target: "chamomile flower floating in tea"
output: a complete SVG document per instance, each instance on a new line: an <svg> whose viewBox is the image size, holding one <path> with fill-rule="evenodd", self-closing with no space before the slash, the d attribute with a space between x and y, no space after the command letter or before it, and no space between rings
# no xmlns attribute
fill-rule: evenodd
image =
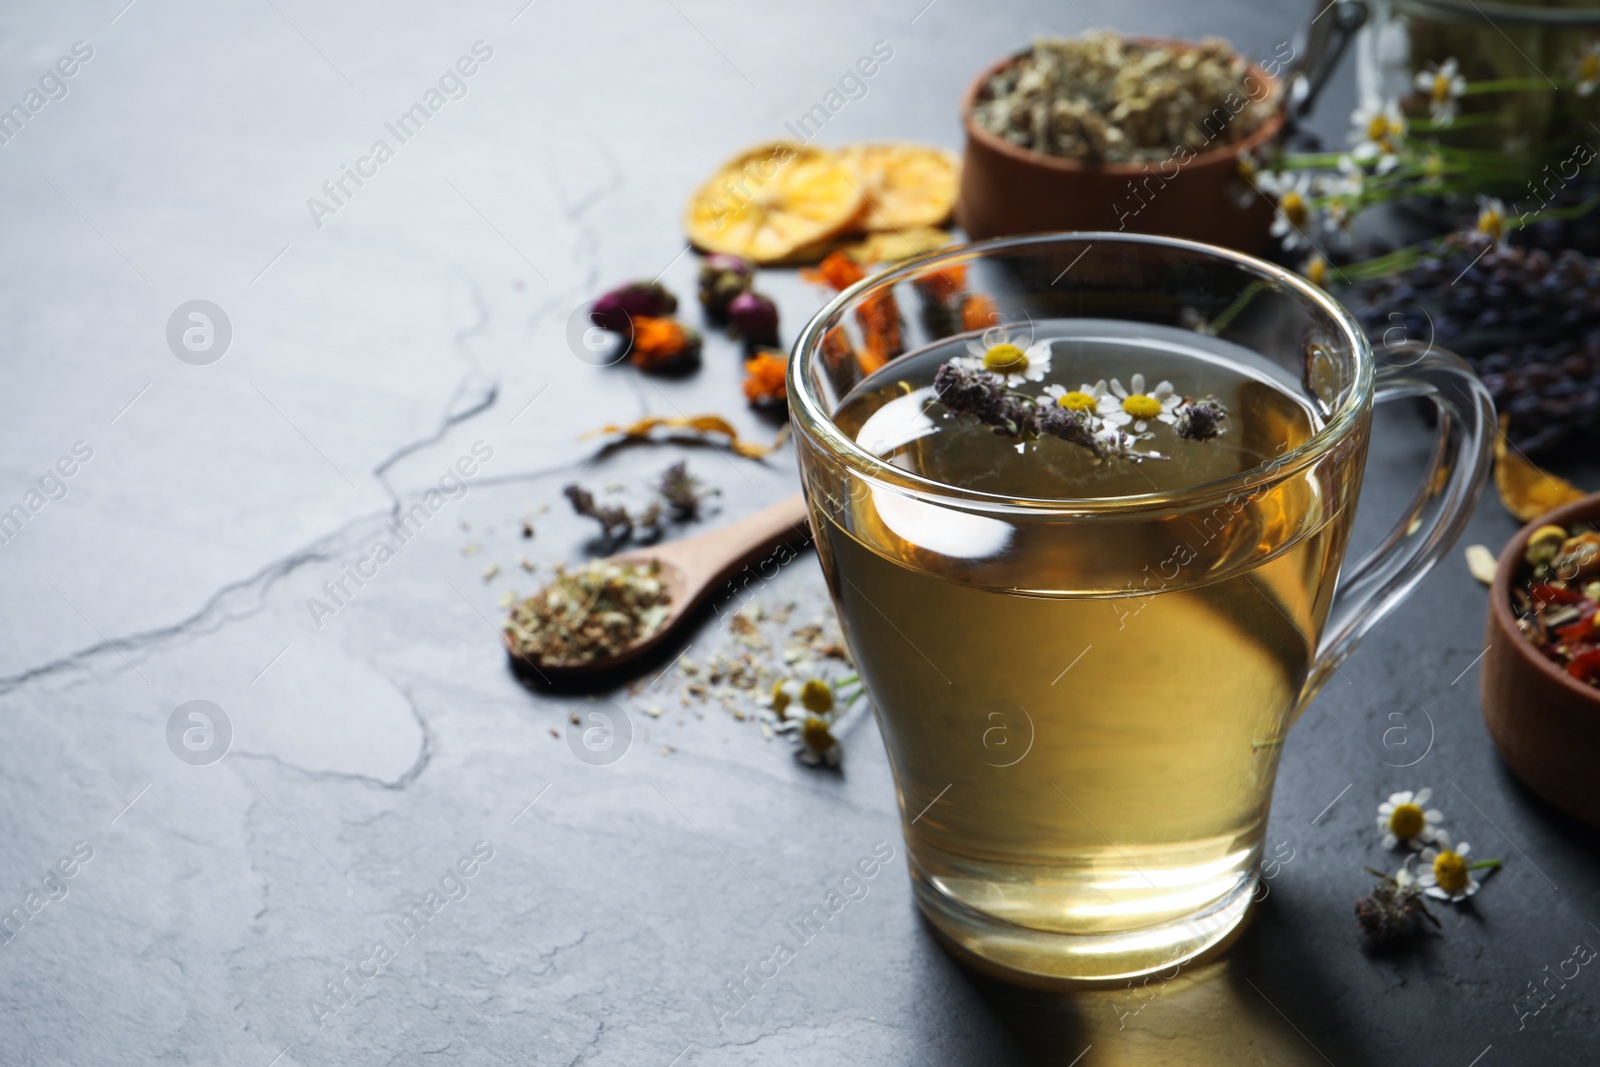
<svg viewBox="0 0 1600 1067"><path fill-rule="evenodd" d="M1213 396L1190 400L1180 395L1168 380L1161 381L1147 392L1143 373L1131 375L1129 388L1114 378L1070 389L1058 382L1047 386L1036 396L1016 389L1043 378L1051 369L1051 340L1040 340L1025 350L1014 343L1002 329L990 329L980 341L967 342L968 356L956 356L939 367L933 381L933 395L951 416L971 416L1001 436L1019 438L1019 446L1054 437L1087 450L1097 462L1110 458L1138 460L1167 458L1160 452L1137 447L1139 442L1152 438L1151 422L1168 424L1176 437L1197 443L1219 437L1227 409Z"/></svg>
<svg viewBox="0 0 1600 1067"><path fill-rule="evenodd" d="M985 331L981 339L969 341L966 346L970 357L959 360L959 365L967 369L987 372L1000 378L1005 385L1015 388L1043 380L1050 369L1051 355L1048 343L1035 344L1025 349L1018 343L1025 339L1020 335L1011 335L1002 327L995 327Z"/></svg>
<svg viewBox="0 0 1600 1067"><path fill-rule="evenodd" d="M1414 793L1408 790L1396 792L1378 806L1377 824L1385 848L1394 848L1402 842L1414 849L1420 849L1426 845L1445 840L1445 834L1439 825L1443 820L1443 814L1436 809L1423 809L1431 797L1431 788L1424 788Z"/></svg>
<svg viewBox="0 0 1600 1067"><path fill-rule="evenodd" d="M1499 860L1472 862L1467 859L1471 846L1466 841L1452 847L1447 839L1442 839L1439 848L1428 848L1422 852L1422 861L1429 866L1418 875L1417 881L1427 895L1454 903L1458 903L1475 894L1481 885L1472 872L1485 869L1498 869L1501 865Z"/></svg>
<svg viewBox="0 0 1600 1067"><path fill-rule="evenodd" d="M1098 413L1108 425L1118 427L1132 425L1134 432L1144 433L1152 419L1171 425L1176 423L1177 417L1174 413L1184 400L1176 394L1170 382L1162 381L1147 392L1144 374L1136 373L1131 377L1129 387L1125 388L1118 378L1110 380L1110 395L1102 395L1098 402Z"/></svg>
<svg viewBox="0 0 1600 1067"><path fill-rule="evenodd" d="M1076 389L1068 389L1065 385L1053 384L1045 388L1044 394L1054 399L1058 406L1069 410L1088 413L1097 412L1101 400L1106 394L1107 382L1103 379L1093 385L1086 383L1082 384Z"/></svg>

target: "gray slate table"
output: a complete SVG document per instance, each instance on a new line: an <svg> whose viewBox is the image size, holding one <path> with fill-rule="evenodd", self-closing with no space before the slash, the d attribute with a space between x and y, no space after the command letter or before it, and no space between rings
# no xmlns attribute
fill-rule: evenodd
<svg viewBox="0 0 1600 1067"><path fill-rule="evenodd" d="M822 141L902 137L959 145L953 102L969 74L1038 31L1218 32L1263 55L1294 32L1302 6L1261 0L981 5L962 3L737 5L665 0L603 8L546 0L401 5L98 0L0 11L0 103L24 107L0 148L5 389L0 402L0 508L29 508L0 551L5 642L0 643L0 908L21 908L0 948L0 1062L17 1064L778 1063L1479 1064L1594 1062L1600 979L1586 968L1520 1029L1514 1000L1585 941L1600 945L1600 838L1532 799L1495 759L1475 705L1484 598L1456 553L1377 631L1301 720L1283 758L1269 841L1294 849L1249 932L1224 962L1148 989L1053 997L1016 991L963 972L933 944L911 905L887 763L870 719L848 733L842 772L815 772L718 707L682 707L672 677L637 695L537 697L510 677L494 629L503 590L534 585L514 557L547 566L591 550L589 529L554 504L568 479L639 487L680 455L720 490L719 515L734 518L794 491L792 451L757 464L703 449L638 447L599 458L581 430L647 413L725 411L755 437L773 432L736 400L737 358L719 339L697 377L663 382L581 362L567 343L570 316L606 284L657 274L687 297L695 270L676 226L682 198L716 161L746 143L780 135L879 40L894 54L825 127ZM1373 805L1392 789L1432 783L1457 830L1508 867L1417 952L1379 960L1362 951L1349 911L1374 861ZM896 847L886 871L721 1027L708 1002L880 841ZM1369 544L1410 493L1428 437L1405 413L1382 420L1360 524ZM607 766L580 762L565 741L570 715L601 707L632 723L630 750ZM806 618L827 609L815 557L802 556L754 595ZM220 707L232 733L225 758L205 765L206 737L168 734L175 708L195 699ZM382 562L363 564L397 502L409 506L442 484L451 495ZM193 299L221 308L230 334L196 335L176 359L168 321ZM793 275L767 275L790 337L819 302ZM1489 501L1467 536L1498 547L1515 526ZM1340 131L1352 97L1347 70L1324 108L1325 128ZM696 658L731 640L712 619L694 637ZM347 591L330 615L306 606L336 581Z"/></svg>

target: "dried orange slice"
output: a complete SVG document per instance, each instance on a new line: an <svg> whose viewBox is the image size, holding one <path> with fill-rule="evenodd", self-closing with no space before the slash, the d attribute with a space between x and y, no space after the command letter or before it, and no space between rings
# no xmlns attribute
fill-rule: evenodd
<svg viewBox="0 0 1600 1067"><path fill-rule="evenodd" d="M948 219L956 202L959 180L959 161L953 153L939 147L910 143L889 142L854 145L839 150L839 156L857 175L857 181L868 202L868 209L862 223L864 230L875 231L935 227Z"/></svg>
<svg viewBox="0 0 1600 1067"><path fill-rule="evenodd" d="M863 199L853 172L829 151L790 142L775 142L751 148L726 163L691 196L683 222L690 241L702 249L741 256L763 265L782 259L803 247L823 242L853 225L862 211Z"/></svg>

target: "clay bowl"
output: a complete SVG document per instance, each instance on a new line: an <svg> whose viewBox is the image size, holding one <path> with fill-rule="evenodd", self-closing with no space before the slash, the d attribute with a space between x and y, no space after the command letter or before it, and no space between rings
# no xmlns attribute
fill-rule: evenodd
<svg viewBox="0 0 1600 1067"><path fill-rule="evenodd" d="M961 113L967 136L956 217L972 240L1028 233L1062 231L1126 231L1185 238L1259 255L1269 250L1273 204L1259 195L1241 208L1238 156L1274 141L1285 122L1280 108L1248 137L1238 142L1214 148L1187 149L1157 163L1087 163L1043 155L1007 141L979 126L972 118L973 107L987 79L1017 59L1013 55L989 67L972 82L963 97ZM1278 81L1256 65L1250 72L1268 91L1282 95ZM1134 43L1184 49L1194 45L1179 41L1140 37Z"/></svg>
<svg viewBox="0 0 1600 1067"><path fill-rule="evenodd" d="M1541 655L1516 627L1510 600L1510 584L1518 576L1529 537L1539 527L1551 523L1566 527L1577 521L1600 522L1599 492L1560 508L1523 527L1501 553L1490 595L1485 653L1480 685L1481 705L1488 731L1506 764L1532 791L1573 816L1593 825L1600 825L1600 788L1596 788L1596 768L1600 766L1600 690L1577 680Z"/></svg>

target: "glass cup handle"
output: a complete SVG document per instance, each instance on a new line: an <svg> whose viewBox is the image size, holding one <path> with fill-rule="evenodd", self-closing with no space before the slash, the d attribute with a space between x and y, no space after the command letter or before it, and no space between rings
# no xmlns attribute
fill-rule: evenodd
<svg viewBox="0 0 1600 1067"><path fill-rule="evenodd" d="M1498 432L1493 402L1482 382L1460 357L1426 343L1408 341L1377 346L1374 405L1415 396L1431 401L1438 415L1438 437L1420 489L1387 537L1360 560L1342 569L1319 651L1301 698L1302 709L1366 633L1398 605L1456 542L1475 509L1490 474L1493 434Z"/></svg>

